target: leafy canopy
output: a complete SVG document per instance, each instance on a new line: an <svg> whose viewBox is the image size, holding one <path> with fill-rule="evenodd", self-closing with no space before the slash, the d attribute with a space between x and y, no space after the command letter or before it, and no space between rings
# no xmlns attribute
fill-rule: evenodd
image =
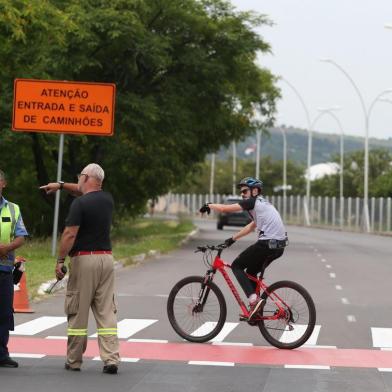
<svg viewBox="0 0 392 392"><path fill-rule="evenodd" d="M9 174L9 197L20 203L23 211L28 209L27 219L30 230L43 233L49 231L51 223L47 216L51 209L51 204L42 203L42 196L35 190L39 185L55 179L57 160L58 136L38 134L14 134L9 130L12 110L13 78L28 78L116 83L117 88L115 134L112 138L66 136L63 172L63 180L72 181L83 166L93 161L102 165L106 173L105 188L113 192L119 211L134 214L141 211L147 199L166 192L180 183L195 163L203 161L205 155L236 139L251 133L258 124L252 121L255 108L261 113L265 125L271 122L279 93L275 85L275 77L267 70L255 65L256 54L269 52L269 45L255 32L255 28L269 23L265 16L235 11L228 1L216 0L0 0L0 84L2 88L0 107L0 123L2 127L0 166ZM66 212L70 199L65 198L62 211ZM22 165L15 157L23 157ZM47 198L48 203L53 203L53 198Z"/></svg>

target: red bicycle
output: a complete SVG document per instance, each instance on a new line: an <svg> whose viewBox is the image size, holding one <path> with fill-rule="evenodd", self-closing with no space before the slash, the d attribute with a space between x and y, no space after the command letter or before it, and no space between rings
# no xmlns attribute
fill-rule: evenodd
<svg viewBox="0 0 392 392"><path fill-rule="evenodd" d="M176 283L169 295L167 305L168 318L175 331L183 338L192 342L206 342L214 338L222 329L226 320L227 310L226 303L222 292L213 281L216 272L219 271L228 285L240 307L240 321L245 321L252 326L258 326L262 335L273 346L283 349L293 349L301 346L308 340L314 329L316 321L316 312L314 303L309 293L300 285L291 281L280 281L268 286L260 279L247 275L252 280L256 283L256 292L264 301L257 315L248 321L249 311L225 269L232 267L221 259L221 253L228 246L224 244L216 246L209 246L197 247L196 252L202 252L204 261L208 269L204 276L189 276ZM218 253L213 257L214 252Z"/></svg>

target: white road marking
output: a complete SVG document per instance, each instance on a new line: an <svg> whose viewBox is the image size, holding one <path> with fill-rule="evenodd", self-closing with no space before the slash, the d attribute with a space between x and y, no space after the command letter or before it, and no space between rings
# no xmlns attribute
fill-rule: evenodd
<svg viewBox="0 0 392 392"><path fill-rule="evenodd" d="M336 278L336 274L334 273L329 273L329 275L332 279Z"/></svg>
<svg viewBox="0 0 392 392"><path fill-rule="evenodd" d="M321 259L322 262L326 262L326 259L324 258Z"/></svg>
<svg viewBox="0 0 392 392"><path fill-rule="evenodd" d="M238 326L239 323L227 322L226 322L223 327L221 331L216 337L211 340L211 342L222 342L225 338L234 328ZM192 336L202 336L208 333L215 327L217 323L215 322L205 322L205 323L201 325L198 329L191 333Z"/></svg>
<svg viewBox="0 0 392 392"><path fill-rule="evenodd" d="M336 290L342 290L342 286L341 285L337 285L335 286Z"/></svg>
<svg viewBox="0 0 392 392"><path fill-rule="evenodd" d="M45 330L55 327L64 323L67 321L67 317L59 317L43 316L24 323L16 326L14 331L10 331L10 335L26 335L31 336L39 333Z"/></svg>
<svg viewBox="0 0 392 392"><path fill-rule="evenodd" d="M292 342L300 338L304 333L307 327L307 325L302 325L297 324L293 325L294 329L291 331L288 330L284 331L279 340L282 342L287 343ZM304 347L308 345L312 345L312 346L316 345L321 326L320 325L316 325L311 336L303 347Z"/></svg>
<svg viewBox="0 0 392 392"><path fill-rule="evenodd" d="M347 318L348 322L356 322L356 317L353 315L347 315Z"/></svg>
<svg viewBox="0 0 392 392"><path fill-rule="evenodd" d="M317 255L318 257L322 257L322 254L318 253Z"/></svg>
<svg viewBox="0 0 392 392"><path fill-rule="evenodd" d="M67 340L67 336L49 336L45 337L45 339L54 340Z"/></svg>
<svg viewBox="0 0 392 392"><path fill-rule="evenodd" d="M392 328L373 328L372 326L371 330L373 345L373 347L392 347Z"/></svg>
<svg viewBox="0 0 392 392"><path fill-rule="evenodd" d="M330 269L331 267L332 269L331 265L327 264L326 263L326 268Z"/></svg>
<svg viewBox="0 0 392 392"><path fill-rule="evenodd" d="M228 366L233 367L235 364L232 362L228 362L210 361L189 361L188 363L189 365L193 365L212 366Z"/></svg>
<svg viewBox="0 0 392 392"><path fill-rule="evenodd" d="M324 370L330 370L330 366L316 365L284 365L285 368L292 369L307 369Z"/></svg>
<svg viewBox="0 0 392 392"><path fill-rule="evenodd" d="M342 303L346 305L349 305L350 303L348 299L344 297L342 297L341 300Z"/></svg>
<svg viewBox="0 0 392 392"><path fill-rule="evenodd" d="M124 319L117 323L118 334L118 338L126 339L134 335L140 331L144 329L157 322L159 320L147 319ZM89 337L97 337L97 334L94 334Z"/></svg>
<svg viewBox="0 0 392 392"><path fill-rule="evenodd" d="M217 345L234 346L253 346L253 343L239 342L212 342L213 345Z"/></svg>
<svg viewBox="0 0 392 392"><path fill-rule="evenodd" d="M123 357L122 357L121 357L120 361L123 362L130 362L135 363L141 360L140 359L140 358Z"/></svg>
<svg viewBox="0 0 392 392"><path fill-rule="evenodd" d="M141 343L168 343L168 340L152 339L132 339L132 338L127 340L128 342Z"/></svg>
<svg viewBox="0 0 392 392"><path fill-rule="evenodd" d="M301 347L307 348L324 349L337 349L337 346L327 345L312 345L306 344L303 346Z"/></svg>
<svg viewBox="0 0 392 392"><path fill-rule="evenodd" d="M377 369L381 372L392 372L392 368L379 368Z"/></svg>
<svg viewBox="0 0 392 392"><path fill-rule="evenodd" d="M140 361L140 358L121 357L121 362L136 362ZM97 357L93 357L92 360L95 361L101 361L101 359L98 355Z"/></svg>
<svg viewBox="0 0 392 392"><path fill-rule="evenodd" d="M45 354L37 354L19 353L10 353L10 357L19 358L35 358L40 359L45 357L47 355Z"/></svg>

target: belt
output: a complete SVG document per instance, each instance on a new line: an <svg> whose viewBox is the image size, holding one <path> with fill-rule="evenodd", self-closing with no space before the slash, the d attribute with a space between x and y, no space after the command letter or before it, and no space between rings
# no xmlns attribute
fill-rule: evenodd
<svg viewBox="0 0 392 392"><path fill-rule="evenodd" d="M284 240L269 239L267 240L259 240L258 242L263 244L267 246L270 249L280 249L286 247L288 244L288 239Z"/></svg>
<svg viewBox="0 0 392 392"><path fill-rule="evenodd" d="M73 257L85 255L105 254L112 254L112 251L108 250L97 250L93 251L78 251L74 252L69 256Z"/></svg>

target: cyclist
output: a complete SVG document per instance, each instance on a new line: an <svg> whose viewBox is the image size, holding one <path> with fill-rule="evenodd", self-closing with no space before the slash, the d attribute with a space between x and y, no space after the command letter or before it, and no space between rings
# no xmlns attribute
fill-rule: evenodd
<svg viewBox="0 0 392 392"><path fill-rule="evenodd" d="M263 301L255 292L256 287L256 283L247 278L245 271L249 274L256 277L259 272L262 279L265 270L272 261L282 256L285 247L288 243L286 230L279 213L272 204L262 197L263 183L261 180L251 177L246 177L240 181L237 186L240 190L242 199L239 203L229 205L208 203L204 204L199 210L202 214L207 212L209 214L211 210L222 212L235 212L244 210L249 212L252 222L224 242L229 247L238 239L247 235L257 229L258 235L258 241L246 249L232 262L232 270L238 281L248 298L250 311L249 320L259 311Z"/></svg>

